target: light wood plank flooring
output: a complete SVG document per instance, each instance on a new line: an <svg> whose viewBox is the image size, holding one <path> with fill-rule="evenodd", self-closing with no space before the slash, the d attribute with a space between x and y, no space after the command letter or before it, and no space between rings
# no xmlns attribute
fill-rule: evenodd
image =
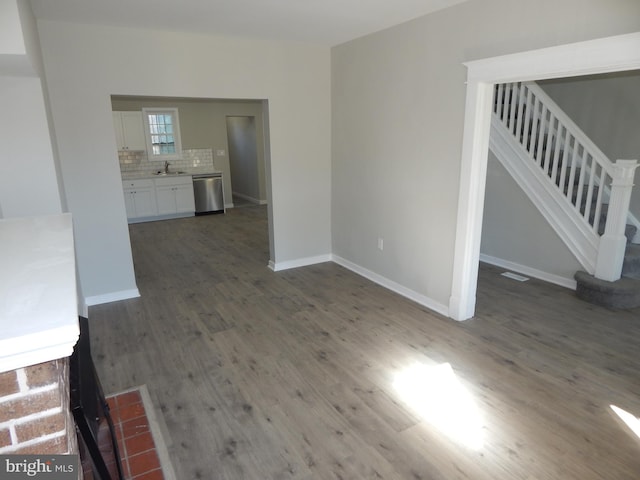
<svg viewBox="0 0 640 480"><path fill-rule="evenodd" d="M614 312L580 302L570 291L533 280L523 284L500 276L500 271L487 265L481 268L476 319L463 323L453 322L331 263L274 273L268 269L266 207L247 207L219 215L134 225L130 227L137 279L142 298L93 307L89 313L94 355L106 392L114 392L145 383L165 426L170 455L179 479L581 479L640 479L640 440L611 412L610 403L640 416L640 310ZM421 405L429 407L425 417L398 394L396 379L415 364L427 365L425 379L412 382L423 389ZM462 431L477 441L471 447L439 424L451 417L448 407L455 407L454 418L463 420Z"/></svg>

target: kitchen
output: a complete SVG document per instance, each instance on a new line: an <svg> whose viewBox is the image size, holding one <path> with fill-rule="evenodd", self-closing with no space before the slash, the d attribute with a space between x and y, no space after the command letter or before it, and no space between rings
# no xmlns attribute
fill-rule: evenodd
<svg viewBox="0 0 640 480"><path fill-rule="evenodd" d="M221 212L237 203L266 204L264 120L263 102L259 100L232 100L123 96L113 95L111 99L113 119L128 222L134 223L192 216L195 210L199 213ZM175 129L175 151L163 156L151 153L152 148L158 150L167 146L151 146L151 141L146 131L153 131L159 127L149 127L148 116L143 115L143 108L146 114L163 113L175 124L166 128ZM249 119L254 126L253 137L246 140L253 143L253 156L245 157L242 148L234 148L237 138L232 119ZM221 176L224 201L194 208L194 186L199 193L203 186L218 183ZM209 200L213 195L208 191Z"/></svg>

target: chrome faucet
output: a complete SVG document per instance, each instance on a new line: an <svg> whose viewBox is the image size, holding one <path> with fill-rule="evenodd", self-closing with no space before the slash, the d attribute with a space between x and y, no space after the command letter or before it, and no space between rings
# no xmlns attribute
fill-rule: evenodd
<svg viewBox="0 0 640 480"><path fill-rule="evenodd" d="M167 161L165 161L164 168L164 173L167 174L169 173L169 167L170 163Z"/></svg>

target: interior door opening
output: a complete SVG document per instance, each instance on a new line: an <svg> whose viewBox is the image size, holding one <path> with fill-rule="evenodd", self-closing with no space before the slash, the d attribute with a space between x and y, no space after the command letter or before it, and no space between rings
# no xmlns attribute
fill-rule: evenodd
<svg viewBox="0 0 640 480"><path fill-rule="evenodd" d="M628 71L640 68L640 33L634 33L491 58L468 62L467 86L458 209L453 278L449 306L449 317L460 321L472 318L475 312L476 295L486 180L492 99L495 84L530 80L572 77L602 73Z"/></svg>

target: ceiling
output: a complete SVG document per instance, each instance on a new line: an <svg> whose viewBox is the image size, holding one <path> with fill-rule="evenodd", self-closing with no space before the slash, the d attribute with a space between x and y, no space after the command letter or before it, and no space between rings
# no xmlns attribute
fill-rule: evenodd
<svg viewBox="0 0 640 480"><path fill-rule="evenodd" d="M264 38L311 43L333 46L468 0L177 0L30 0L37 18L82 23L143 28L152 28Z"/></svg>

